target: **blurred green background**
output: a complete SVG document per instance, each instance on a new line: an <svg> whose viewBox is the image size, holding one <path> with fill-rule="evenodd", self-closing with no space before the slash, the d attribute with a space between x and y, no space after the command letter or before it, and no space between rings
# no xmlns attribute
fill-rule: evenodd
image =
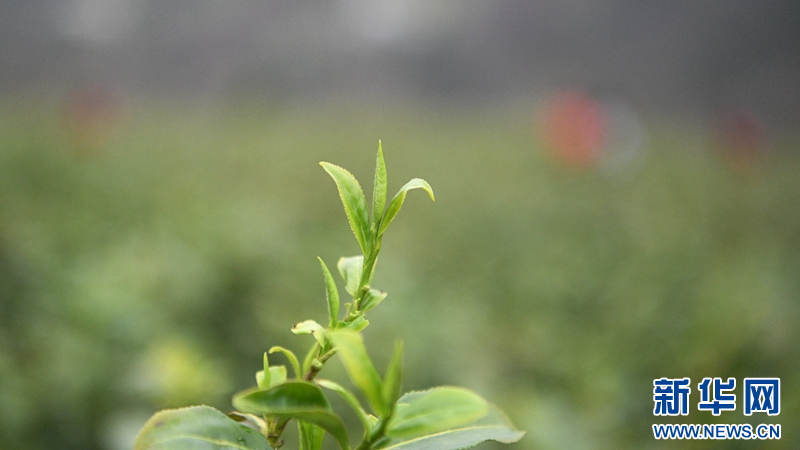
<svg viewBox="0 0 800 450"><path fill-rule="evenodd" d="M4 35L18 44L0 50L0 378L0 449L127 449L147 417L162 408L205 403L229 411L231 394L253 385L263 351L276 344L304 354L311 338L290 334L291 325L304 319L326 320L324 286L316 256L329 263L358 252L332 181L317 164L324 159L351 170L369 193L378 138L383 140L391 195L410 177L424 177L435 189L437 202L413 192L385 239L374 285L390 295L370 316L366 345L382 369L397 337L405 342L406 390L445 384L466 385L502 408L527 435L510 449L799 448L800 440L800 159L793 63L790 3L773 2L755 15L740 1L718 15L711 0L658 12L677 19L694 12L713 20L703 36L688 19L656 36L698 35L678 49L703 47L699 53L660 54L621 22L645 25L661 16L645 8L622 14L621 2L601 2L608 15L508 2L467 14L398 0L377 3L407 7L388 12L354 1L336 15L337 27L301 35L330 16L307 1L291 6L266 1L262 17L244 6L129 6L144 2L116 1L117 11L86 0L61 7L49 22L42 6L8 1ZM782 423L782 438L775 441L656 441L652 423L747 423ZM740 389L744 377L780 377L781 415L742 415ZM653 379L691 377L690 416L653 417ZM697 384L703 377L737 378L737 410L717 417L696 410ZM760 40L726 44L725 24L747 29L753 19ZM563 13L546 16L567 28L541 28L536 8ZM611 56L609 67L584 55L581 45L597 40L589 52ZM483 25L477 38L460 39L463 24ZM657 62L682 62L666 75L649 70ZM718 56L698 72L682 71L710 54ZM361 24L359 40L345 40L351 23ZM330 379L344 376L336 362L325 367ZM262 19L272 27L257 36L240 31L258 29ZM376 16L387 37L364 25ZM184 23L166 21L192 10ZM123 15L132 29L113 25Z"/></svg>

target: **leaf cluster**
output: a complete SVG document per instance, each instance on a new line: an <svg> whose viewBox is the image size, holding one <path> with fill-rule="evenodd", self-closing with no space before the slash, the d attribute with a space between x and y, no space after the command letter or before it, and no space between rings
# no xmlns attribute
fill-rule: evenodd
<svg viewBox="0 0 800 450"><path fill-rule="evenodd" d="M370 323L364 315L387 298L387 293L371 286L383 235L402 207L409 191L422 188L434 200L433 190L425 180L414 178L404 185L387 204L387 174L382 148L379 142L370 212L361 186L353 175L341 167L325 162L320 163L335 183L351 228L362 251L361 255L341 258L336 265L350 299L342 315L339 289L331 272L323 260L319 259L324 278L329 319L326 328L311 319L298 323L291 329L294 334L310 334L315 340L301 363L293 352L277 345L263 355L263 369L256 374L256 386L233 396L235 411L226 415L205 405L157 412L145 425L137 437L134 450L223 449L277 449L283 445L282 433L292 418L297 424L300 450L320 450L326 433L344 450L353 448L343 421L332 408L323 390L335 392L352 408L362 425L363 435L356 449L453 450L471 447L486 440L509 443L518 441L525 433L516 429L502 413L474 392L461 388L445 386L419 392L402 393L403 365L403 345L397 342L392 357L383 374L378 372L366 350L361 332ZM327 361L335 355L341 359L350 381L366 402L366 408L355 393L335 382L317 377ZM280 353L286 357L293 372L291 378L285 365L270 365L269 354Z"/></svg>

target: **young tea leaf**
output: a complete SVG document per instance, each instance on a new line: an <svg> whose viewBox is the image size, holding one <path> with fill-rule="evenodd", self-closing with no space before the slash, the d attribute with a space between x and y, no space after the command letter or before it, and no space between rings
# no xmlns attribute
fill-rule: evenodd
<svg viewBox="0 0 800 450"><path fill-rule="evenodd" d="M323 438L325 433L324 429L312 423L302 421L298 421L299 447L300 450L320 450L322 447Z"/></svg>
<svg viewBox="0 0 800 450"><path fill-rule="evenodd" d="M236 395L233 399L233 405L239 410L246 413L267 415L282 418L291 418L315 424L321 427L335 438L342 449L348 450L349 446L347 434L342 421L332 410L328 401L318 386L304 381L291 381L266 389L251 389Z"/></svg>
<svg viewBox="0 0 800 450"><path fill-rule="evenodd" d="M394 416L388 425L386 434L393 438L404 439L431 434L461 426L474 422L487 414L489 407L486 401L476 394L463 388L447 387L441 387L422 392L415 392L407 394L398 400Z"/></svg>
<svg viewBox="0 0 800 450"><path fill-rule="evenodd" d="M391 407L399 399L402 386L402 374L403 346L401 341L396 341L393 354L386 371L383 382L382 392L385 403Z"/></svg>
<svg viewBox="0 0 800 450"><path fill-rule="evenodd" d="M325 344L324 329L323 327L313 320L307 320L302 322L295 324L291 330L295 334L312 334L313 336L322 347Z"/></svg>
<svg viewBox="0 0 800 450"><path fill-rule="evenodd" d="M419 178L414 178L404 185L393 198L382 219L378 230L377 237L380 238L393 220L400 210L409 191L415 189L422 189L426 191L432 200L435 200L433 191L429 184L424 180Z"/></svg>
<svg viewBox="0 0 800 450"><path fill-rule="evenodd" d="M524 436L525 432L517 430L503 414L492 406L487 416L473 423L407 439L392 439L386 446L382 446L381 450L457 450L469 448L488 440L492 440L508 444L517 442Z"/></svg>
<svg viewBox="0 0 800 450"><path fill-rule="evenodd" d="M365 395L373 412L380 416L384 416L387 411L387 406L383 400L381 379L368 355L364 346L363 339L358 333L348 330L337 330L329 334L330 339L338 350L339 355L351 380Z"/></svg>
<svg viewBox="0 0 800 450"><path fill-rule="evenodd" d="M139 433L134 444L134 450L184 450L188 448L195 450L261 450L269 448L267 439L260 433L252 428L236 422L218 410L207 406L195 406L187 408L160 411L151 417Z"/></svg>
<svg viewBox="0 0 800 450"><path fill-rule="evenodd" d="M286 356L290 363L294 371L296 378L300 378L302 375L297 357L293 352L283 347L279 346L274 346L269 349L268 353L272 354L276 352L281 352ZM265 361L266 364L266 358Z"/></svg>
<svg viewBox="0 0 800 450"><path fill-rule="evenodd" d="M370 229L370 220L367 211L365 196L356 178L348 171L338 166L325 162L321 162L320 164L328 174L332 177L336 184L349 222L352 230L362 250L365 255L369 253L372 239Z"/></svg>
<svg viewBox="0 0 800 450"><path fill-rule="evenodd" d="M332 276L327 266L322 259L318 257L318 259L321 265L325 280L326 286L326 293L329 317L329 328L333 329L336 326L339 314L340 304L338 289Z"/></svg>
<svg viewBox="0 0 800 450"><path fill-rule="evenodd" d="M378 305L382 301L386 298L387 294L386 292L375 289L370 289L366 294L361 305L360 312L366 312Z"/></svg>
<svg viewBox="0 0 800 450"><path fill-rule="evenodd" d="M338 260L337 267L340 274L345 281L345 289L350 295L354 296L356 295L360 284L364 258L363 256L355 256L353 257L343 257Z"/></svg>
<svg viewBox="0 0 800 450"><path fill-rule="evenodd" d="M367 413L362 407L355 395L338 384L332 381L323 379L317 379L316 383L325 388L338 393L342 398L355 412L362 424L365 430L366 434L371 430L372 424Z"/></svg>
<svg viewBox="0 0 800 450"><path fill-rule="evenodd" d="M377 233L378 228L385 209L387 193L387 173L383 154L381 141L379 139L379 147L377 156L373 192L372 219L371 225L373 233Z"/></svg>
<svg viewBox="0 0 800 450"><path fill-rule="evenodd" d="M257 385L261 388L266 388L271 386L271 379L269 369L269 363L268 354L266 351L263 356L263 370L258 372L256 375Z"/></svg>

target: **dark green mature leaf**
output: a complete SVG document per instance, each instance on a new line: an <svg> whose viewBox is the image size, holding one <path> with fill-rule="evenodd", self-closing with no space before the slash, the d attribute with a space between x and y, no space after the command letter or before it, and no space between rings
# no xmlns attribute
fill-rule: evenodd
<svg viewBox="0 0 800 450"><path fill-rule="evenodd" d="M403 439L431 434L461 426L471 423L485 416L489 409L488 403L478 395L466 389L453 387L439 387L425 391L409 393L400 398L397 403L394 415L388 425L386 434L393 438Z"/></svg>
<svg viewBox="0 0 800 450"><path fill-rule="evenodd" d="M325 280L326 286L326 293L329 316L329 328L333 329L336 325L338 319L340 304L338 289L332 276L327 266L322 259L318 257L318 259L321 265Z"/></svg>
<svg viewBox="0 0 800 450"><path fill-rule="evenodd" d="M403 364L403 346L401 341L396 341L393 354L386 371L383 382L382 392L385 403L390 406L394 404L398 400L402 388Z"/></svg>
<svg viewBox="0 0 800 450"><path fill-rule="evenodd" d="M373 233L376 233L384 212L387 194L387 173L383 154L381 141L379 139L379 147L377 156L373 192L372 219L372 227Z"/></svg>
<svg viewBox="0 0 800 450"><path fill-rule="evenodd" d="M269 448L267 440L261 433L247 426L237 423L221 412L208 406L195 406L193 407L161 411L152 416L139 433L134 445L134 450L226 450L230 449L241 450L265 450Z"/></svg>
<svg viewBox="0 0 800 450"><path fill-rule="evenodd" d="M325 162L321 162L320 164L328 174L332 177L336 184L348 219L352 230L364 254L369 254L372 239L370 228L370 220L367 210L366 202L364 194L356 178L348 171L338 166Z"/></svg>
<svg viewBox="0 0 800 450"><path fill-rule="evenodd" d="M399 212L409 191L415 189L422 189L426 191L432 200L435 200L434 194L432 188L425 180L418 178L414 178L404 185L395 196L390 203L381 221L377 236L381 237L394 218Z"/></svg>
<svg viewBox="0 0 800 450"><path fill-rule="evenodd" d="M318 426L304 421L298 421L299 447L300 450L320 450L322 447L323 438L325 433L325 430Z"/></svg>
<svg viewBox="0 0 800 450"><path fill-rule="evenodd" d="M341 257L337 263L337 267L341 276L345 281L345 289L350 295L354 296L356 295L360 284L363 267L364 256L354 256L352 257Z"/></svg>
<svg viewBox="0 0 800 450"><path fill-rule="evenodd" d="M508 444L517 442L524 436L525 432L517 430L503 414L494 407L490 407L489 413L483 418L473 423L437 432L406 439L394 439L385 446L381 446L381 450L456 450L469 448L488 440L492 440Z"/></svg>
<svg viewBox="0 0 800 450"><path fill-rule="evenodd" d="M290 381L267 389L251 389L238 394L233 399L233 405L242 412L256 414L260 414L285 418L292 418L315 424L321 427L332 435L343 449L349 449L348 438L342 421L332 410L328 401L318 386L304 381Z"/></svg>
<svg viewBox="0 0 800 450"><path fill-rule="evenodd" d="M383 399L381 379L366 351L361 334L348 330L335 330L328 335L330 339L338 350L337 354L340 356L350 379L365 395L373 412L380 416L384 416L388 408Z"/></svg>

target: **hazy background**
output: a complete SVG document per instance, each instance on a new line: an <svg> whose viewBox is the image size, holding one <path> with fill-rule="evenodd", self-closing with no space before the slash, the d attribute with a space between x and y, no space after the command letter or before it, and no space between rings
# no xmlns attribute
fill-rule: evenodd
<svg viewBox="0 0 800 450"><path fill-rule="evenodd" d="M63 1L0 1L0 449L126 449L145 420L160 408L204 403L228 411L232 394L253 384L263 350L278 344L303 353L311 342L288 332L298 320L325 320L324 287L316 255L333 265L338 257L358 252L331 180L316 163L324 159L351 169L369 192L375 151L382 138L392 193L411 177L424 177L436 190L436 203L414 192L387 236L374 284L390 295L371 315L366 344L383 368L396 337L405 340L408 390L443 384L467 385L503 408L527 435L514 449L751 448L750 442L655 441L652 423L781 423L783 436L758 448L796 448L800 443L800 354L800 25L800 4L792 1L456 1L366 0L258 2L228 1L67 0ZM717 417L696 410L697 384L703 377L762 377L781 377L781 415L744 417L737 387L737 410ZM653 378L692 377L691 415L678 418L653 417ZM342 376L338 363L332 363L327 377Z"/></svg>

